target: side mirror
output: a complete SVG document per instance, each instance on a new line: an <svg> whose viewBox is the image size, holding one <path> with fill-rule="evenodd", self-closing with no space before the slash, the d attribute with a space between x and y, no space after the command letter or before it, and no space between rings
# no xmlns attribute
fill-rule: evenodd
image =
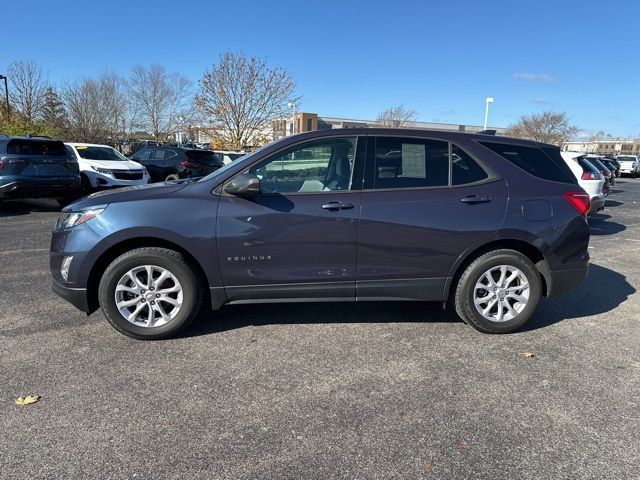
<svg viewBox="0 0 640 480"><path fill-rule="evenodd" d="M224 190L227 193L239 196L249 196L261 193L260 192L260 180L255 174L244 173L235 176L233 180L225 185Z"/></svg>

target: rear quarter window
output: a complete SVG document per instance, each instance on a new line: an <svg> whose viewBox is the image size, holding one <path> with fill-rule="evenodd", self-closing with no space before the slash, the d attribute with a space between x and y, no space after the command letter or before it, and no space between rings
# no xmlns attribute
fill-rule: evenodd
<svg viewBox="0 0 640 480"><path fill-rule="evenodd" d="M498 143L488 142L479 142L484 146L516 166L530 174L542 179L559 182L572 184L576 183L572 174L568 167L562 159L558 150L557 156L560 160L556 159L553 151L546 152L541 148Z"/></svg>

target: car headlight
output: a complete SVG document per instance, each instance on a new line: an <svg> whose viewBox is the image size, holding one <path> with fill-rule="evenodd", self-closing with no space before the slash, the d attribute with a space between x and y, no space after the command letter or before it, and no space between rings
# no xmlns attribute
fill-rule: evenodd
<svg viewBox="0 0 640 480"><path fill-rule="evenodd" d="M99 173L109 175L113 175L111 170L103 168L92 166L91 168Z"/></svg>
<svg viewBox="0 0 640 480"><path fill-rule="evenodd" d="M94 218L103 212L105 208L98 208L94 209L90 209L78 211L63 212L58 219L55 225L55 230L67 229L84 223Z"/></svg>

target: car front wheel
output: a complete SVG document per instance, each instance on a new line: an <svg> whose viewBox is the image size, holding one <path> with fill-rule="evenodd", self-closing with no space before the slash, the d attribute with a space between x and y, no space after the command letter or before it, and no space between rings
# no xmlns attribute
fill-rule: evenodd
<svg viewBox="0 0 640 480"><path fill-rule="evenodd" d="M475 259L464 271L457 285L454 300L456 312L463 320L477 330L486 333L505 333L513 331L524 325L531 317L536 309L542 294L542 284L539 272L529 258L514 250L502 249L489 252Z"/></svg>
<svg viewBox="0 0 640 480"><path fill-rule="evenodd" d="M105 316L115 329L126 335L138 339L160 339L173 336L187 327L197 316L201 301L200 281L189 264L179 252L161 248L139 248L125 253L116 258L106 269L101 279L98 293L100 306Z"/></svg>

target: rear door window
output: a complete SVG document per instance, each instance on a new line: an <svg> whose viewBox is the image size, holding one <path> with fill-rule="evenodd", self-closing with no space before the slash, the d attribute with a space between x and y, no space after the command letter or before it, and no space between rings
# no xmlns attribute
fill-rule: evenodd
<svg viewBox="0 0 640 480"><path fill-rule="evenodd" d="M561 158L562 165L551 155L547 155L541 148L508 144L488 142L480 142L482 145L496 153L511 163L530 174L542 179L565 183L575 183L574 178L569 169Z"/></svg>
<svg viewBox="0 0 640 480"><path fill-rule="evenodd" d="M165 160L172 157L176 156L176 152L172 150L166 149L158 149L153 151L153 156L151 157L155 160Z"/></svg>
<svg viewBox="0 0 640 480"><path fill-rule="evenodd" d="M429 187L448 186L449 182L449 146L448 142L436 140L426 140L411 138L380 137L376 138L375 154L374 189Z"/></svg>

